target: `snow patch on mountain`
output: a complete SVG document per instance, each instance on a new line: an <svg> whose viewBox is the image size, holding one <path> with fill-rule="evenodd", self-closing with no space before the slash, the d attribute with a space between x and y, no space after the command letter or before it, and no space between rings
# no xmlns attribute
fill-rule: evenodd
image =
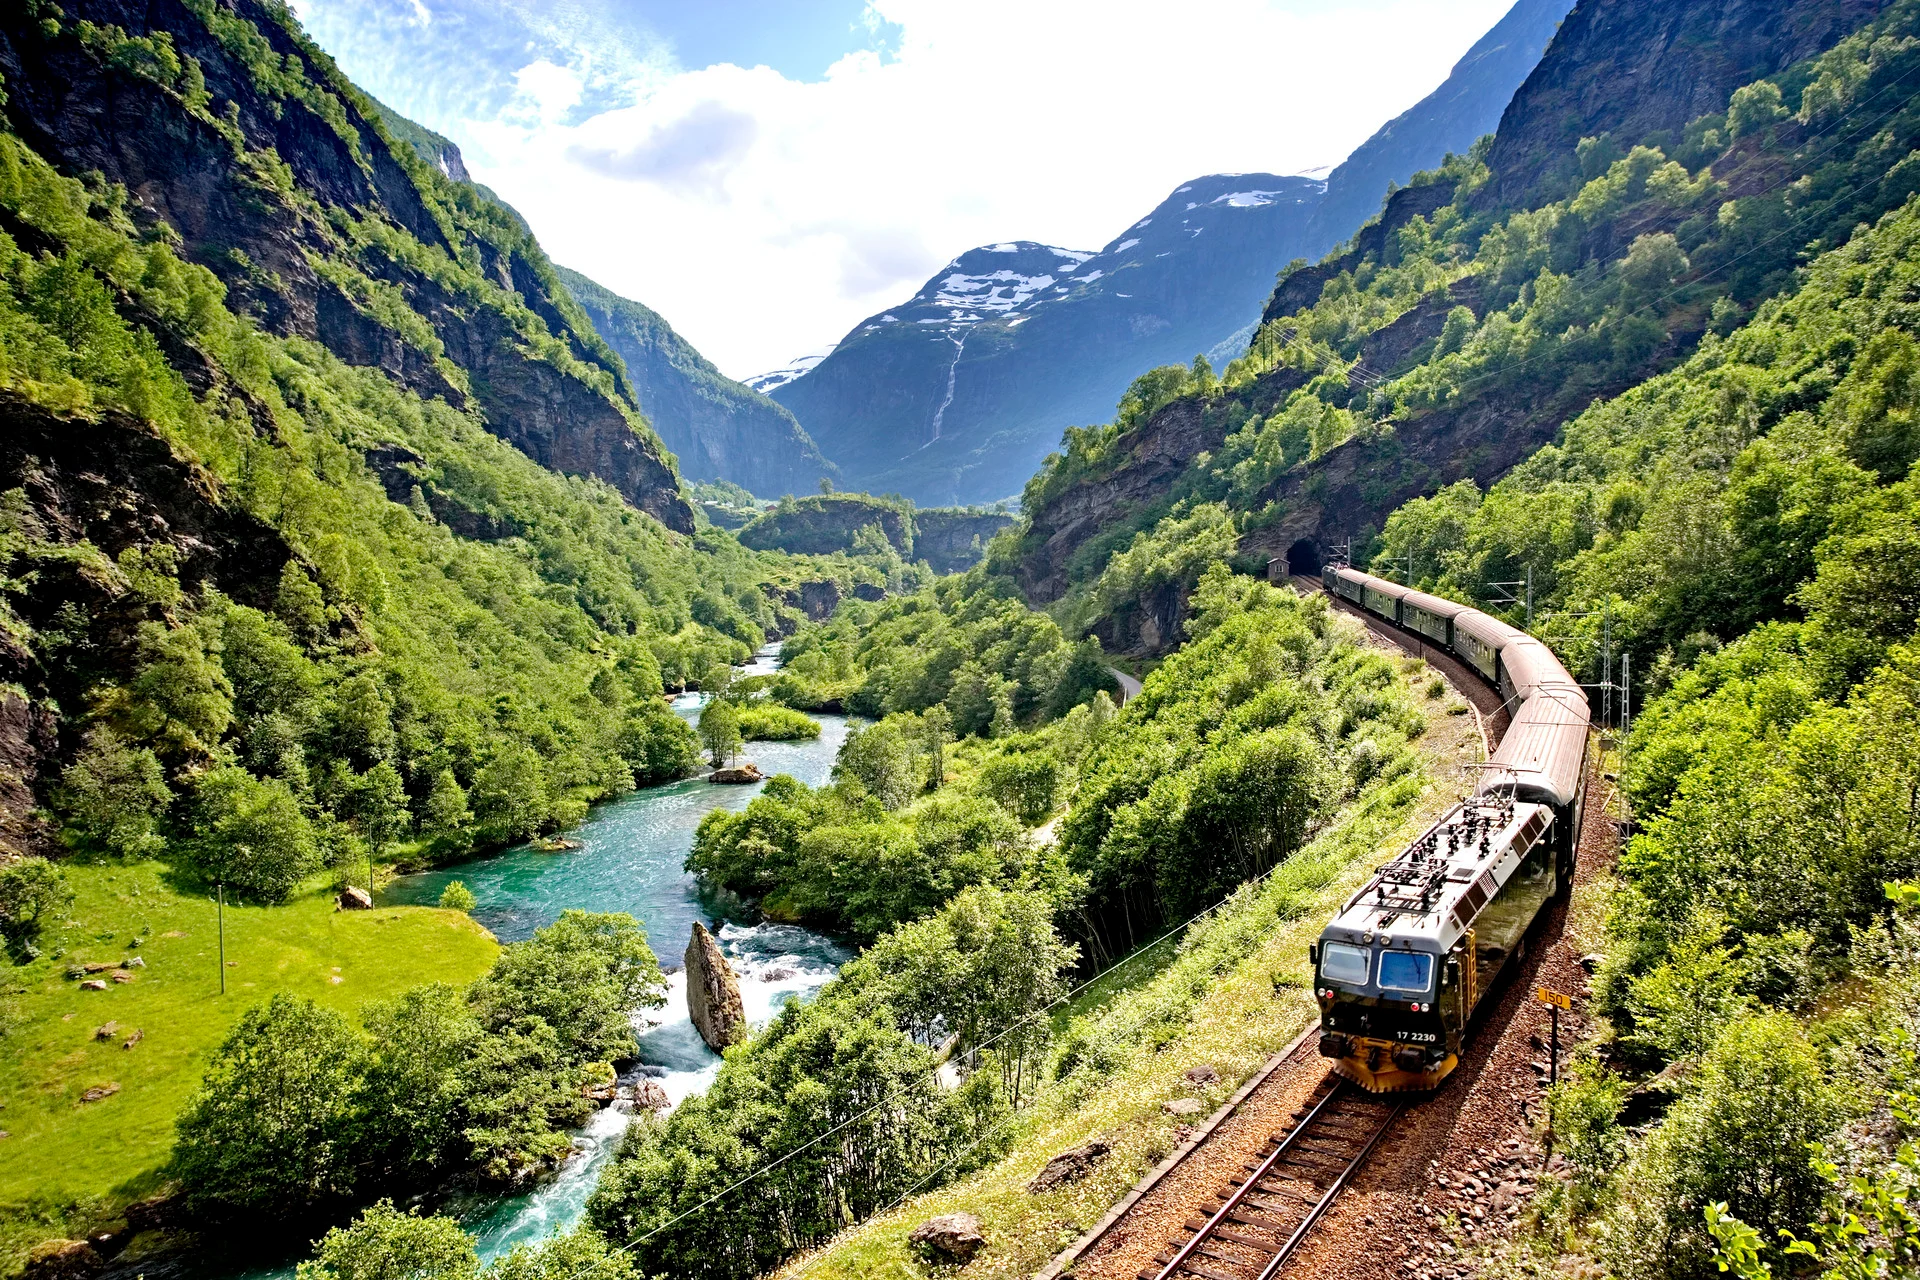
<svg viewBox="0 0 1920 1280"><path fill-rule="evenodd" d="M822 353L800 357L780 368L740 380L747 386L763 394L768 394L776 388L789 384L813 369L832 353L833 347Z"/></svg>

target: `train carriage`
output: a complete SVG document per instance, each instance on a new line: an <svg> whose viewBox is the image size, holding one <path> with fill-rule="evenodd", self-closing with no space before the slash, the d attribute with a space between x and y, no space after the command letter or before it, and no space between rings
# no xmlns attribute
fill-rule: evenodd
<svg viewBox="0 0 1920 1280"><path fill-rule="evenodd" d="M1425 593L1409 590L1401 597L1399 625L1417 633L1443 647L1451 648L1453 642L1454 620L1467 607Z"/></svg>
<svg viewBox="0 0 1920 1280"><path fill-rule="evenodd" d="M1436 1088L1455 1067L1475 1010L1517 956L1548 903L1570 890L1582 819L1590 715L1585 693L1546 645L1496 617L1344 567L1328 566L1322 577L1329 591L1458 655L1513 707L1510 727L1489 762L1481 786L1374 876L1325 928L1311 953L1322 1016L1321 1050L1342 1076L1374 1092Z"/></svg>

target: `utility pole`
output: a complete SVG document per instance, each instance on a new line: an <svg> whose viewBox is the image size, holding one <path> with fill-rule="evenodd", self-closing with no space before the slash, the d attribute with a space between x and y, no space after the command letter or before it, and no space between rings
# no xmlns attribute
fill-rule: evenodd
<svg viewBox="0 0 1920 1280"><path fill-rule="evenodd" d="M1533 626L1533 568L1530 563L1526 569L1526 587L1525 606L1526 630L1531 633Z"/></svg>
<svg viewBox="0 0 1920 1280"><path fill-rule="evenodd" d="M1603 606L1602 661L1603 665L1602 680L1603 703L1602 716L1602 724L1612 725L1613 693L1613 672L1611 662L1610 608L1611 598L1609 594Z"/></svg>
<svg viewBox="0 0 1920 1280"><path fill-rule="evenodd" d="M220 990L221 995L226 994L224 936L224 882L217 884L218 899L217 914L219 946L218 952L219 956Z"/></svg>
<svg viewBox="0 0 1920 1280"><path fill-rule="evenodd" d="M1630 653L1626 653L1622 655L1621 680L1621 707L1620 711L1621 727L1621 736L1623 740L1630 734L1631 720L1630 683Z"/></svg>

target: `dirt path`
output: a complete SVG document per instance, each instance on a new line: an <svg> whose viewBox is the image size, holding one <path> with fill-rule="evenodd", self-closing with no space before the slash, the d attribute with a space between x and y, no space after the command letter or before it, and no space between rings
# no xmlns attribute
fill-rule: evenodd
<svg viewBox="0 0 1920 1280"><path fill-rule="evenodd" d="M1532 1136L1546 1089L1549 1010L1532 997L1537 985L1584 997L1587 979L1576 944L1565 935L1568 907L1555 905L1533 934L1528 956L1478 1021L1458 1070L1442 1090L1409 1110L1283 1272L1291 1280L1383 1280L1387 1277L1443 1278L1470 1274L1462 1254L1503 1236L1548 1171ZM1170 1242L1186 1238L1181 1223L1212 1211L1219 1193L1328 1074L1311 1036L1183 1161L1170 1170L1078 1260L1071 1274L1088 1280L1123 1280L1157 1271L1152 1257ZM1507 724L1499 698L1455 658L1337 600L1381 638L1428 661L1478 710L1489 743L1497 743ZM1598 776L1590 777L1575 895L1612 864L1617 832L1603 809L1608 786ZM1562 1044L1571 1045L1584 1029L1578 1013L1562 1015Z"/></svg>

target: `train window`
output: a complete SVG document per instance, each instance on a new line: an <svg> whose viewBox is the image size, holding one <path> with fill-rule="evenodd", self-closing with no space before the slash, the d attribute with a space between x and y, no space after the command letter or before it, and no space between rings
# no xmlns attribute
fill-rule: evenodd
<svg viewBox="0 0 1920 1280"><path fill-rule="evenodd" d="M1381 951L1379 970L1379 984L1382 988L1410 992L1425 992L1431 987L1433 957L1429 954L1415 952Z"/></svg>
<svg viewBox="0 0 1920 1280"><path fill-rule="evenodd" d="M1322 946L1321 973L1329 981L1359 986L1367 983L1370 966L1370 958L1367 950L1346 944L1329 942Z"/></svg>

